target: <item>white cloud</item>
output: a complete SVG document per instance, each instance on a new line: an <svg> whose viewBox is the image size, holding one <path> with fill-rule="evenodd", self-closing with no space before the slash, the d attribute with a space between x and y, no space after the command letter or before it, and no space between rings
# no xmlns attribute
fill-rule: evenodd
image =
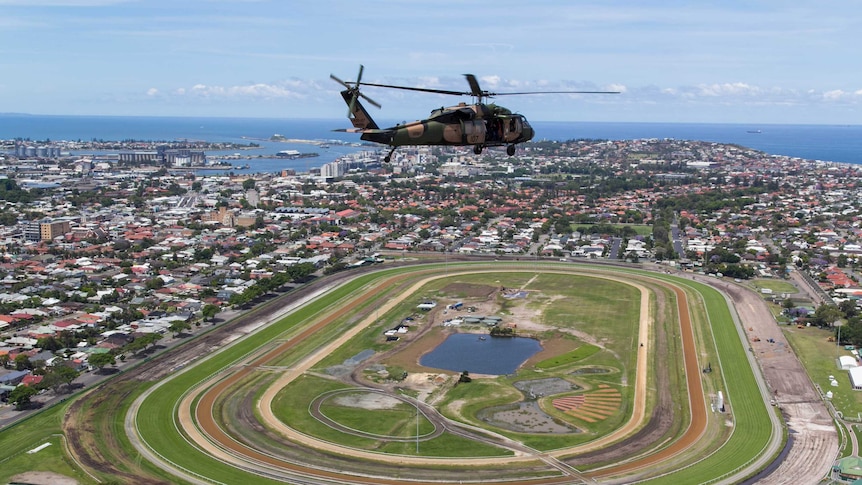
<svg viewBox="0 0 862 485"><path fill-rule="evenodd" d="M159 94L159 90L156 88L149 88L146 92L147 96L156 96Z"/></svg>
<svg viewBox="0 0 862 485"><path fill-rule="evenodd" d="M839 90L833 90L827 91L822 94L822 97L827 100L838 100L842 98L847 95L843 90L837 89Z"/></svg>
<svg viewBox="0 0 862 485"><path fill-rule="evenodd" d="M214 86L203 84L195 84L189 91L181 87L173 92L178 95L188 95L206 98L231 98L272 99L303 98L305 95L290 87L300 87L304 84L291 82L290 83L274 84L258 83L245 85L227 86Z"/></svg>
<svg viewBox="0 0 862 485"><path fill-rule="evenodd" d="M737 82L735 83L730 83L702 84L697 86L701 96L715 96L719 97L732 96L740 96L757 95L761 93L761 91L758 87L749 85L745 83Z"/></svg>
<svg viewBox="0 0 862 485"><path fill-rule="evenodd" d="M480 77L480 86L483 86L487 85L493 88L497 87L501 84L501 80L500 76L492 75L494 76L484 76ZM518 82L513 80L512 82Z"/></svg>

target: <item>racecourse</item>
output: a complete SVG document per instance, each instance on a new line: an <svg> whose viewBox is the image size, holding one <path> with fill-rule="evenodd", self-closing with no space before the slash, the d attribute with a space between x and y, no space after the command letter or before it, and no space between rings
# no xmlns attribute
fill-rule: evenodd
<svg viewBox="0 0 862 485"><path fill-rule="evenodd" d="M181 368L138 399L127 417L128 428L143 455L193 483L267 483L300 476L309 483L336 480L354 483L398 483L386 480L384 470L374 477L346 477L333 470L315 470L292 463L273 463L277 458L271 452L230 446L214 434L220 430L217 419L205 426L204 421L213 416L212 404L223 391L295 344L325 329L325 325L315 322L315 316L349 311L351 302L361 301L397 283L417 278L401 295L410 295L432 278L450 277L458 273L448 266L438 265L383 271L358 277L346 284L285 308L281 318L273 322L261 322L258 329L215 350L209 357ZM641 280L671 288L676 296L686 369L686 389L676 391L687 395L691 422L681 437L673 437L667 445L621 465L607 466L589 475L594 479L610 481L670 460L683 464L667 474L653 479L656 483L692 483L719 480L733 482L752 474L770 460L782 439L776 418L765 405L767 397L751 369L750 360L726 302L714 289L698 283L653 273L606 270L598 273L580 266L555 264L529 267L497 263L492 265L459 265L459 271L493 270L547 272L567 271L599 277L624 278L637 287ZM705 420L717 418L709 415L702 386L698 348L712 345L719 360L713 364L721 373L721 379L732 413L732 430L722 443L698 444L714 451L697 461L684 456L686 449L699 440L716 438L705 433ZM257 406L265 423L275 423L267 414L273 394L310 368L312 364L361 330L362 325L310 353L282 375L277 385L270 385ZM559 449L550 454L535 454L522 449L518 456L527 461L545 461L557 476L540 475L525 478L523 483L566 482L590 478L574 470L569 472L557 461L583 450ZM635 405L629 424L616 436L593 442L591 446L610 444L643 425L647 378L647 362L650 344L639 350ZM646 289L642 288L640 342L650 342ZM446 460L444 465L457 468L496 463L493 458ZM382 459L317 442L307 444L342 455L359 456L370 461ZM293 434L289 427L278 431L299 441L307 438ZM709 327L696 329L690 317L693 312L702 315L694 320ZM412 463L412 458L387 456L385 460ZM395 297L380 306L383 311L396 303ZM283 475L288 468L296 475ZM689 301L695 302L696 309L690 308Z"/></svg>

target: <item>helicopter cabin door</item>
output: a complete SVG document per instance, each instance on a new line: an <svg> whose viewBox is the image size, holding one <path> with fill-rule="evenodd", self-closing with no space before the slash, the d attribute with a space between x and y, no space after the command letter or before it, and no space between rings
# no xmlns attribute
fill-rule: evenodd
<svg viewBox="0 0 862 485"><path fill-rule="evenodd" d="M503 127L503 141L508 142L513 142L519 138L523 130L523 125L520 117L515 116L508 119L501 120Z"/></svg>
<svg viewBox="0 0 862 485"><path fill-rule="evenodd" d="M480 144L485 142L486 132L485 124L483 120L464 120L463 125L464 143L469 144Z"/></svg>

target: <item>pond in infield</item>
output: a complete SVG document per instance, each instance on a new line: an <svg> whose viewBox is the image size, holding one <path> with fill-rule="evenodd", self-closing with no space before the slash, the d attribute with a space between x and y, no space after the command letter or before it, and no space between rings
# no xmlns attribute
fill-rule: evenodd
<svg viewBox="0 0 862 485"><path fill-rule="evenodd" d="M472 374L498 375L513 374L521 364L542 349L538 340L532 338L518 337L495 337L470 333L453 333L443 342L430 352L421 357L420 364L426 367L449 370L457 372L467 371Z"/></svg>

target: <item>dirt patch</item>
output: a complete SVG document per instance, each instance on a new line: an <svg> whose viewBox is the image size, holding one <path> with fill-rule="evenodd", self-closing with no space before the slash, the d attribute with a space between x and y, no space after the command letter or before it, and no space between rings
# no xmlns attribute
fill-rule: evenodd
<svg viewBox="0 0 862 485"><path fill-rule="evenodd" d="M565 393L582 388L576 384L567 381L564 379L555 377L553 378L535 379L515 382L514 386L526 395L530 396L534 399L539 397Z"/></svg>
<svg viewBox="0 0 862 485"><path fill-rule="evenodd" d="M496 293L500 289L494 286L465 283L450 283L441 290L446 294L451 295L456 298L488 298Z"/></svg>
<svg viewBox="0 0 862 485"><path fill-rule="evenodd" d="M579 432L579 430L553 418L542 410L536 401L522 401L517 403L487 408L479 412L478 417L482 421L492 425L518 432L548 434L555 434Z"/></svg>
<svg viewBox="0 0 862 485"><path fill-rule="evenodd" d="M333 400L335 404L346 407L370 410L393 409L403 402L396 398L382 394L367 392L352 392L338 395Z"/></svg>
<svg viewBox="0 0 862 485"><path fill-rule="evenodd" d="M16 475L10 478L10 483L36 485L79 485L78 481L70 477L56 473L47 471L31 471Z"/></svg>
<svg viewBox="0 0 862 485"><path fill-rule="evenodd" d="M573 350L583 344L564 335L555 333L549 337L540 340L542 350L532 356L522 364L522 368L529 368L544 360L560 355Z"/></svg>
<svg viewBox="0 0 862 485"><path fill-rule="evenodd" d="M419 365L419 359L425 354L431 351L443 342L454 330L438 327L431 328L420 337L401 345L397 351L386 358L388 364L399 366L411 372L422 372L423 367Z"/></svg>

